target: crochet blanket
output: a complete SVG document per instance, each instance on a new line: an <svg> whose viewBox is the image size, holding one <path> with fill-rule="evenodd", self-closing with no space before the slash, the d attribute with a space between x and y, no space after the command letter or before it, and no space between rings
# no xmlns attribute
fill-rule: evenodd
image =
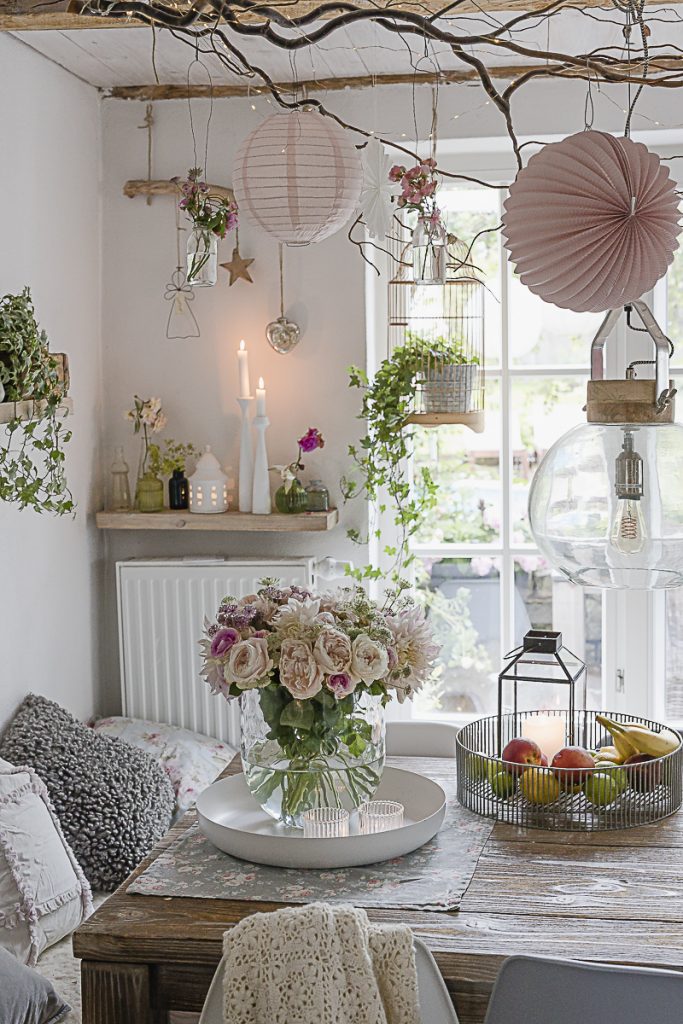
<svg viewBox="0 0 683 1024"><path fill-rule="evenodd" d="M351 906L319 903L247 917L224 935L225 974L224 979L224 1024L420 1024L416 968L411 929L404 925L378 926L370 923L365 911Z"/></svg>

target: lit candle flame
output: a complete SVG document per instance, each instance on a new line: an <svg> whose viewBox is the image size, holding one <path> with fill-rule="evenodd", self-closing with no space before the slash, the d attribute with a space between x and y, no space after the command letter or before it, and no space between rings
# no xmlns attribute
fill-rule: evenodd
<svg viewBox="0 0 683 1024"><path fill-rule="evenodd" d="M240 345L239 347L241 351L244 351L245 349L245 342L243 339L240 341Z"/></svg>
<svg viewBox="0 0 683 1024"><path fill-rule="evenodd" d="M258 385L260 389L263 389L265 385L264 384L264 380L261 376L259 379Z"/></svg>

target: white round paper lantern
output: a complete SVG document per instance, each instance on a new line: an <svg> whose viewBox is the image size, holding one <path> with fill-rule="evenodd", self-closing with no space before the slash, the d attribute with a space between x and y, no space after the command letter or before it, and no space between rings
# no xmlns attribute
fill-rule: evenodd
<svg viewBox="0 0 683 1024"><path fill-rule="evenodd" d="M358 203L362 181L361 161L350 134L330 118L309 109L277 113L267 118L244 141L237 154L233 170L233 187L241 215L283 243L301 245L322 240L340 229L348 222Z"/></svg>
<svg viewBox="0 0 683 1024"><path fill-rule="evenodd" d="M189 506L192 513L206 514L226 512L228 506L228 478L221 468L218 460L212 452L211 447L207 445L204 454L198 459L195 472L189 479Z"/></svg>

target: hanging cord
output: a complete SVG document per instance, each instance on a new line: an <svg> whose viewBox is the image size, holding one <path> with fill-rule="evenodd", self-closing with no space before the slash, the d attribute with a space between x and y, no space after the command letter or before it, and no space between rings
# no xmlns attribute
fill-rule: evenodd
<svg viewBox="0 0 683 1024"><path fill-rule="evenodd" d="M208 172L207 168L208 162L210 127L213 114L214 97L213 94L213 79L207 66L198 56L198 48L195 52L195 57L188 66L186 79L188 92L187 98L189 119L193 145L194 166L198 168L197 149L197 142L192 109L192 104L190 92L190 84L191 72L194 64L198 64L206 73L209 83L209 99L210 101L209 112L206 124L204 154L204 161L202 167L205 179L208 180Z"/></svg>
<svg viewBox="0 0 683 1024"><path fill-rule="evenodd" d="M284 270L283 247L283 243L279 242L279 266L280 288L280 318L284 320Z"/></svg>
<svg viewBox="0 0 683 1024"><path fill-rule="evenodd" d="M630 137L632 119L636 105L643 91L644 83L640 84L632 97L631 84L631 38L633 26L638 24L640 32L643 56L642 79L647 78L650 58L648 40L650 33L649 27L645 24L643 15L644 11L645 0L628 0L628 6L626 10L626 22L623 30L626 41L628 67L627 86L627 112L624 130L625 137Z"/></svg>
<svg viewBox="0 0 683 1024"><path fill-rule="evenodd" d="M154 123L153 108L153 104L148 102L143 123L137 127L141 130L146 130L148 134L147 145L147 180L149 183L152 179L153 139L152 136L152 131ZM152 195L148 194L146 198L146 203L149 207L152 202Z"/></svg>
<svg viewBox="0 0 683 1024"><path fill-rule="evenodd" d="M628 366L626 372L627 379L634 379L637 375L635 369L638 366L652 366L656 365L656 359L642 359L632 361ZM632 322L632 306L627 304L624 308L626 316L627 327L635 332L651 334L645 327L639 327ZM669 359L673 358L675 350L674 342L666 335L666 340L669 346Z"/></svg>
<svg viewBox="0 0 683 1024"><path fill-rule="evenodd" d="M587 57L586 61L587 87L584 109L584 130L588 131L592 129L595 115L595 108L592 90L592 81L590 63Z"/></svg>

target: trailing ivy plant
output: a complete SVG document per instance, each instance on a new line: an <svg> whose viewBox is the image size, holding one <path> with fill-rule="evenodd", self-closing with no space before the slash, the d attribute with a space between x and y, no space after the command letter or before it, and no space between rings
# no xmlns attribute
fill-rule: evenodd
<svg viewBox="0 0 683 1024"><path fill-rule="evenodd" d="M4 401L17 403L29 400L33 403L32 416L28 418L13 417L2 429L0 441L0 500L19 504L20 509L29 507L40 513L45 512L61 515L72 513L75 505L66 481L64 447L71 438L71 431L65 428L59 414L64 395L63 385L59 380L56 361L49 353L46 333L38 327L29 288L25 288L20 294L7 294L0 301L0 383L4 388Z"/></svg>

